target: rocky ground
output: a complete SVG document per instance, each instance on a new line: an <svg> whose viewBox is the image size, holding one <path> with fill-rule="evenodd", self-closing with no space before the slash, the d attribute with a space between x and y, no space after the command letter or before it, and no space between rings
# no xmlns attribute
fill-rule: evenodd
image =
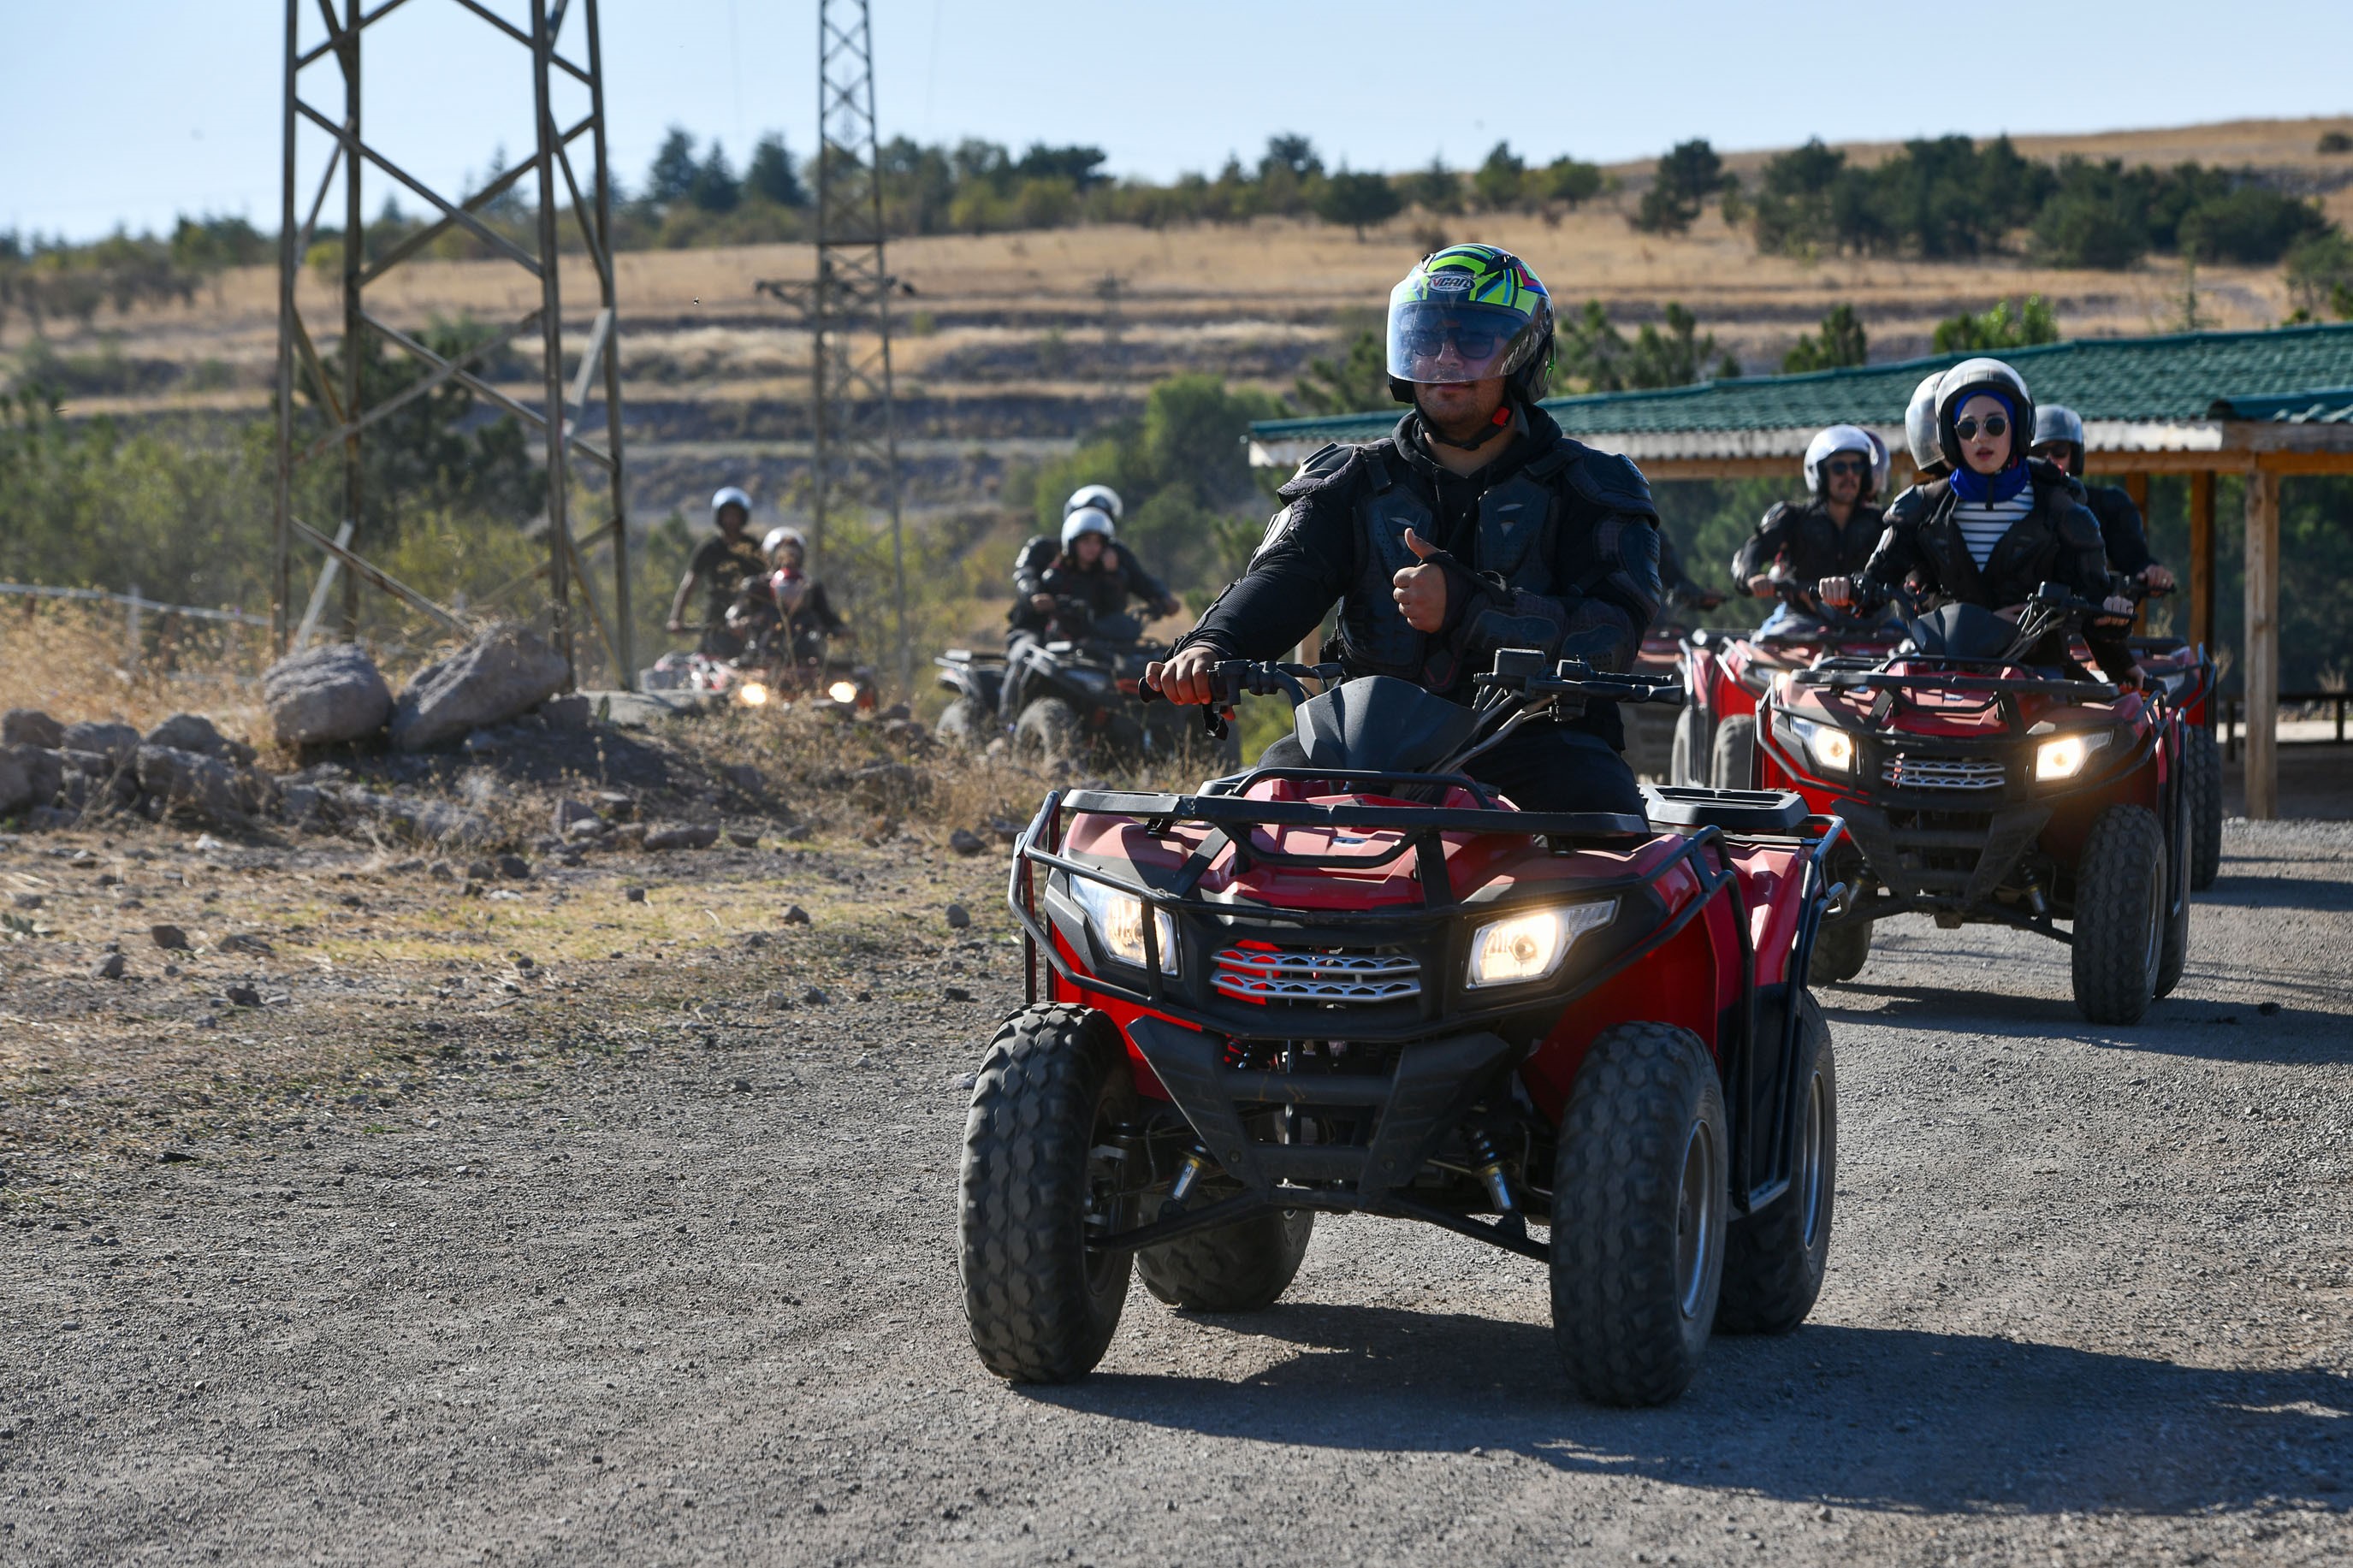
<svg viewBox="0 0 2353 1568"><path fill-rule="evenodd" d="M1786 1340L1718 1341L1689 1395L1664 1411L1608 1412L1575 1403L1553 1363L1542 1271L1461 1239L1391 1222L1327 1218L1287 1300L1247 1318L1187 1317L1136 1293L1103 1370L1076 1387L1013 1389L983 1373L965 1339L953 1252L964 1077L1021 988L997 855L948 851L941 813L791 839L742 814L748 847L522 855L528 876L435 879L427 860L332 839L212 845L157 827L33 836L0 849L0 881L39 899L0 955L0 1562L954 1562L2337 1563L2353 1551L2348 1160L2353 827L2232 825L2221 882L2198 907L2188 978L2135 1029L2088 1029L2068 1004L2064 951L2013 933L1902 923L1856 985L1827 994L1844 1099L1831 1279L1811 1322ZM179 925L186 951L156 948L154 923ZM116 942L125 976L90 977Z"/></svg>

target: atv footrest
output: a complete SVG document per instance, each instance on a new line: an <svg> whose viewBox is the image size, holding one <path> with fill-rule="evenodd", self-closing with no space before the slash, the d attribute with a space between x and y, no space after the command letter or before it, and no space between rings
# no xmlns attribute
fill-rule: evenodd
<svg viewBox="0 0 2353 1568"><path fill-rule="evenodd" d="M1659 826L1714 826L1729 833L1787 834L1795 832L1809 814L1803 796L1789 791L1720 790L1696 786L1645 785L1643 791L1649 822Z"/></svg>

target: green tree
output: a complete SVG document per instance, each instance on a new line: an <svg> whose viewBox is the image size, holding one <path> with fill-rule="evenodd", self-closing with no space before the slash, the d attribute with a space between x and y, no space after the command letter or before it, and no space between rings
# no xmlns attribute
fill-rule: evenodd
<svg viewBox="0 0 2353 1568"><path fill-rule="evenodd" d="M1699 216L1705 199L1725 186L1721 159L1705 139L1696 139L1677 144L1659 160L1651 186L1644 195L1631 221L1639 230L1655 233L1680 233L1687 231Z"/></svg>
<svg viewBox="0 0 2353 1568"><path fill-rule="evenodd" d="M2058 341L2060 334L2054 312L2045 297L2034 293L2017 308L2005 299L1979 314L1963 313L1939 322L1934 332L1932 345L1935 353L1989 353Z"/></svg>
<svg viewBox="0 0 2353 1568"><path fill-rule="evenodd" d="M1337 415L1378 409L1391 402L1385 351L1380 334L1369 329L1358 332L1339 359L1312 359L1305 374L1295 381L1291 401L1304 415Z"/></svg>
<svg viewBox="0 0 2353 1568"><path fill-rule="evenodd" d="M2313 317L2326 311L2343 319L2353 319L2353 241L2341 231L2333 229L2301 241L2288 255L2285 271L2290 292L2303 316Z"/></svg>
<svg viewBox="0 0 2353 1568"><path fill-rule="evenodd" d="M1344 168L1323 182L1315 205L1316 215L1328 224L1351 226L1361 242L1367 227L1384 223L1402 210L1403 203L1394 184L1384 175L1369 173L1353 173Z"/></svg>
<svg viewBox="0 0 2353 1568"><path fill-rule="evenodd" d="M2276 264L2295 247L2333 228L2313 203L2251 184L2199 203L2184 215L2179 226L2179 247L2183 257L2195 261L2265 265Z"/></svg>
<svg viewBox="0 0 2353 1568"><path fill-rule="evenodd" d="M1530 174L1529 183L1538 202L1547 204L1557 203L1573 210L1602 191L1605 177L1599 166L1564 155Z"/></svg>
<svg viewBox="0 0 2353 1568"><path fill-rule="evenodd" d="M1451 216L1462 211L1461 184L1460 175L1445 167L1442 157L1434 157L1426 169L1404 176L1401 182L1401 194L1408 204L1419 206L1434 215Z"/></svg>
<svg viewBox="0 0 2353 1568"><path fill-rule="evenodd" d="M698 165L685 195L692 205L705 212L723 213L733 211L741 200L742 187L719 142L714 138L706 158Z"/></svg>
<svg viewBox="0 0 2353 1568"><path fill-rule="evenodd" d="M1694 315L1679 303L1670 301L1664 309L1664 332L1648 322L1641 328L1626 359L1625 385L1630 389L1665 388L1694 384L1704 378L1727 379L1740 375L1740 366L1729 353L1721 352L1713 334L1699 334Z"/></svg>
<svg viewBox="0 0 2353 1568"><path fill-rule="evenodd" d="M1833 308L1821 321L1818 334L1803 334L1783 359L1781 369L1786 374L1862 365L1867 363L1868 334L1851 304L1841 302Z"/></svg>
<svg viewBox="0 0 2353 1568"><path fill-rule="evenodd" d="M1494 212L1515 211L1525 204L1528 173L1524 161L1512 151L1507 142L1498 142L1472 176L1472 195L1481 210Z"/></svg>
<svg viewBox="0 0 2353 1568"><path fill-rule="evenodd" d="M1625 389L1628 345L1609 320L1599 300L1589 300L1576 316L1560 318L1556 329L1557 364L1565 379L1588 392L1612 392Z"/></svg>
<svg viewBox="0 0 2353 1568"><path fill-rule="evenodd" d="M808 195L801 181L795 158L790 153L781 133L770 132L756 142L744 174L744 186L749 195L784 207L800 208L807 204Z"/></svg>
<svg viewBox="0 0 2353 1568"><path fill-rule="evenodd" d="M680 125L670 125L649 167L646 184L645 199L658 205L666 205L688 197L702 166L696 156L696 140Z"/></svg>

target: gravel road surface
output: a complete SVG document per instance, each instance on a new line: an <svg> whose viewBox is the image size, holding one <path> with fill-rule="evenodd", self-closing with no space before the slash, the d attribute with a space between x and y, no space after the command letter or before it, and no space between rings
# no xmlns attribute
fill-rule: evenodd
<svg viewBox="0 0 2353 1568"><path fill-rule="evenodd" d="M953 1256L963 1078L1018 989L1010 949L976 953L956 988L774 1012L734 995L640 1047L532 1068L533 1094L450 1079L386 1132L292 1131L172 1165L116 1163L98 1185L0 1229L0 1563L2343 1563L2353 1558L2353 826L2232 826L2221 882L2198 904L2188 977L2140 1027L2089 1029L2068 1004L2064 950L2020 934L1901 921L1857 985L1826 993L1844 1100L1831 1280L1809 1325L1776 1341L1718 1341L1691 1393L1666 1410L1612 1412L1574 1403L1554 1362L1540 1268L1441 1233L1357 1217L1323 1222L1295 1289L1272 1310L1234 1319L1187 1318L1136 1292L1103 1369L1070 1388L1009 1388L983 1373L965 1341Z"/></svg>

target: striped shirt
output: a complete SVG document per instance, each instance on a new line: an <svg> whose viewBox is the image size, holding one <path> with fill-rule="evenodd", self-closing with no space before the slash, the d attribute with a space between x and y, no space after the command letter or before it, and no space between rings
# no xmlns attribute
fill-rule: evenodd
<svg viewBox="0 0 2353 1568"><path fill-rule="evenodd" d="M2031 485L2007 500L1983 502L1957 501L1951 515L1979 569L1986 566L1997 544L2013 524L2032 511L2034 498Z"/></svg>

